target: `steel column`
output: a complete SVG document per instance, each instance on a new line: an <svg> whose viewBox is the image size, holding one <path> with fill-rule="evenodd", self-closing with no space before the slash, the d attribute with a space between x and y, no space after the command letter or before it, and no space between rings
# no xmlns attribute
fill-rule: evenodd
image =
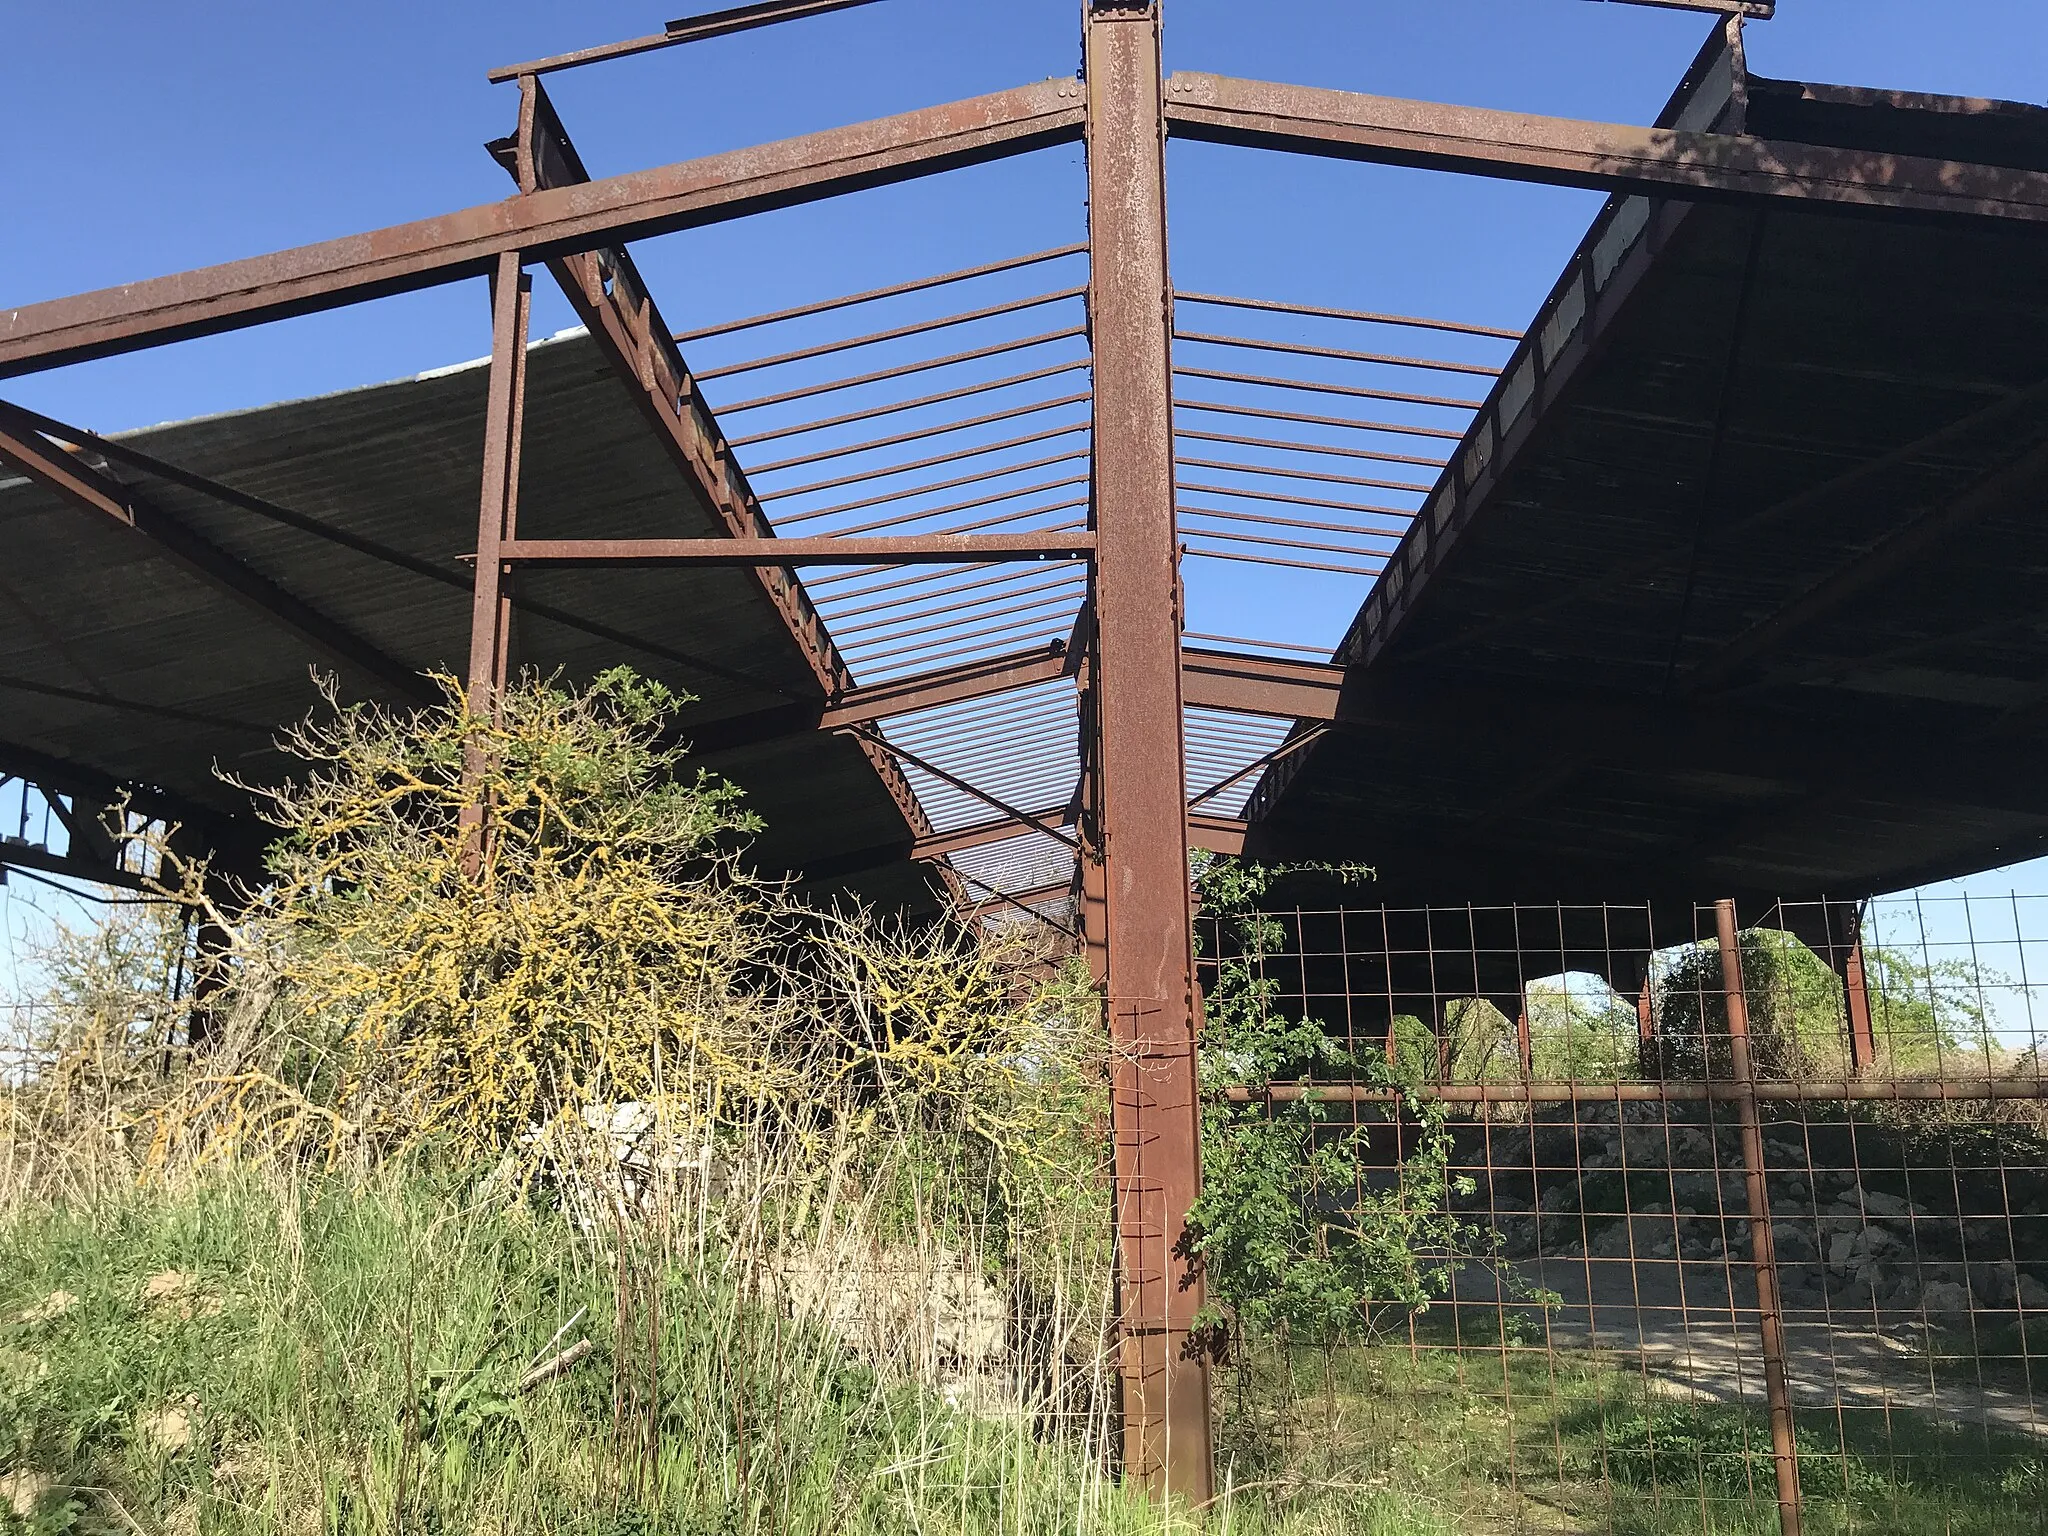
<svg viewBox="0 0 2048 1536"><path fill-rule="evenodd" d="M1801 1536L1802 1520L1799 1474L1785 1361L1784 1331L1753 1060L1751 1056L1746 998L1734 901L1716 902L1716 925L1744 1167L1766 1389L1774 1461L1781 1536Z"/></svg>
<svg viewBox="0 0 2048 1536"><path fill-rule="evenodd" d="M1158 7L1129 0L1089 0L1084 45L1091 257L1089 307L1095 359L1094 442L1099 799L1108 1000L1114 1048L1113 1093L1126 1471L1155 1495L1205 1502L1213 1492L1207 1361L1187 1350L1190 1324L1203 1299L1200 1271L1182 1252L1186 1214L1200 1186L1194 990L1179 648L1182 606L1176 539L1171 408L1170 287L1166 254L1163 97Z"/></svg>
<svg viewBox="0 0 2048 1536"><path fill-rule="evenodd" d="M467 685L467 705L472 716L496 719L508 670L511 639L509 573L499 551L515 537L531 290L517 251L500 256L492 282L493 347L489 373ZM484 805L480 797L466 802L460 816L465 829L464 866L473 876L482 864ZM479 743L466 742L463 775L468 786L478 785L485 771Z"/></svg>
<svg viewBox="0 0 2048 1536"><path fill-rule="evenodd" d="M1876 1059L1876 1048L1868 988L1864 946L1860 930L1861 911L1859 906L1859 931L1848 952L1843 975L1846 1009L1850 1032L1851 1070L1860 1073L1870 1071Z"/></svg>

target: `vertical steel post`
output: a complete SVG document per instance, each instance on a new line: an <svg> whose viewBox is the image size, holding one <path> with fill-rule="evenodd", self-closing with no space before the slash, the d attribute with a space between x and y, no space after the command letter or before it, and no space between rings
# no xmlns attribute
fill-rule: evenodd
<svg viewBox="0 0 2048 1536"><path fill-rule="evenodd" d="M1160 10L1148 0L1088 0L1084 20L1091 265L1089 307L1094 362L1093 473L1099 794L1108 1003L1116 1055L1112 1082L1126 1472L1152 1492L1204 1503L1213 1493L1208 1362L1187 1349L1192 1318L1204 1299L1200 1274L1182 1250L1186 1213L1199 1191L1199 1125L1194 1054L1195 1014L1179 649L1182 605L1175 516Z"/></svg>
<svg viewBox="0 0 2048 1536"><path fill-rule="evenodd" d="M492 281L493 347L489 373L467 685L469 710L474 717L495 717L498 696L506 681L511 635L509 581L498 552L502 543L515 535L526 382L526 346L531 306L531 285L516 251L500 255ZM467 830L464 864L472 874L481 861L484 808L480 800L464 807L461 818ZM484 768L473 743L465 752L464 778L472 784L481 780Z"/></svg>
<svg viewBox="0 0 2048 1536"><path fill-rule="evenodd" d="M1850 1051L1853 1070L1859 1075L1870 1070L1875 1062L1876 1050L1862 935L1862 908L1859 903L1857 915L1857 932L1847 955L1843 973L1846 1009L1850 1032Z"/></svg>
<svg viewBox="0 0 2048 1536"><path fill-rule="evenodd" d="M1798 1467L1786 1370L1782 1312L1748 1022L1734 901L1716 902L1717 935L1729 1033L1732 1070L1739 1092L1736 1100L1749 1208L1752 1255L1756 1276L1759 1319L1782 1536L1801 1536L1802 1522Z"/></svg>

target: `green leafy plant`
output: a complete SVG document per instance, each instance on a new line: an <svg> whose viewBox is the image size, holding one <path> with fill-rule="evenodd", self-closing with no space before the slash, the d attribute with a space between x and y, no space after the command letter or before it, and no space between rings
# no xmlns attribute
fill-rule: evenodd
<svg viewBox="0 0 2048 1536"><path fill-rule="evenodd" d="M1445 1297L1460 1263L1485 1249L1481 1232L1452 1209L1453 1196L1471 1192L1471 1181L1450 1173L1451 1144L1439 1105L1416 1094L1421 1079L1411 1060L1434 1052L1359 1055L1341 1046L1313 1017L1290 1017L1278 1007L1279 983L1266 971L1286 932L1257 905L1284 870L1220 859L1201 870L1198 888L1205 910L1215 914L1226 952L1214 957L1201 1044L1203 1191L1189 1215L1190 1251L1200 1259L1210 1299L1196 1321L1203 1344L1222 1359L1258 1343L1313 1345L1322 1354L1328 1410L1335 1352L1346 1343L1372 1339ZM1373 1084L1390 1091L1389 1114L1377 1124L1334 1117L1329 1104L1306 1092L1275 1098L1267 1090L1282 1084L1306 1085L1319 1076ZM1372 1168L1373 1135L1388 1138L1384 1167ZM1369 871L1335 870L1349 880L1369 879Z"/></svg>

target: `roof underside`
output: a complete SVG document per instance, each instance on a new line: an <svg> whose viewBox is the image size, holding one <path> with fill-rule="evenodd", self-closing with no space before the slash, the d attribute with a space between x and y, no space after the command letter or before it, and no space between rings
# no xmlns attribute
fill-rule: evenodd
<svg viewBox="0 0 2048 1536"><path fill-rule="evenodd" d="M265 617L230 600L114 520L76 509L24 480L0 480L0 535L11 555L0 578L0 759L48 760L101 777L156 787L189 804L232 814L246 805L215 769L260 778L285 766L269 744L277 729L318 703L310 673L320 657ZM474 549L487 368L473 365L350 392L129 433L123 444L443 568L461 579L446 585L194 492L120 471L162 509L413 671L464 671L471 609L463 553ZM647 568L524 572L517 594L626 637L609 639L527 612L516 627L515 664L575 682L623 662L694 697L679 719L682 736L715 739L720 724L820 702L822 689L782 622L745 571ZM710 537L722 530L684 485L594 345L580 335L532 347L521 483L520 531L530 537ZM742 786L766 825L754 854L765 870L870 870L860 889L880 899L901 899L925 888L908 856L912 832L859 746L844 737L807 731L702 757ZM343 697L391 698L343 676ZM24 683L98 698L59 697Z"/></svg>
<svg viewBox="0 0 2048 1536"><path fill-rule="evenodd" d="M1347 726L1277 768L1260 790L1258 843L1273 853L1375 861L1390 900L1603 899L1685 893L1862 894L2029 857L2048 844L2048 781L2037 768L2048 739L2048 515L2048 242L2033 228L1634 201L1609 204L1595 301L1578 320L1555 298L1530 332L1554 378L1518 411L1511 374L1430 503L1456 514L1419 520L1396 557L1411 591L1383 590L1353 628ZM2037 168L2048 166L2048 112L2002 104L1939 102L1753 80L1749 130L1770 137Z"/></svg>

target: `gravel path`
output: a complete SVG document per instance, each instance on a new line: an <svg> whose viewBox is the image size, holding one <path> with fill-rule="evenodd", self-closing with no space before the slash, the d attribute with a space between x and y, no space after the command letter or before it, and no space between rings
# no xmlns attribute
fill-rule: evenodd
<svg viewBox="0 0 2048 1536"><path fill-rule="evenodd" d="M1659 1389L1724 1402L1764 1403L1764 1375L1753 1275L1745 1264L1693 1260L1552 1258L1514 1264L1524 1284L1557 1292L1563 1303L1547 1311L1503 1298L1499 1275L1489 1266L1470 1266L1459 1275L1453 1299L1461 1316L1475 1323L1504 1304L1536 1325L1559 1349L1592 1349L1638 1361ZM1836 1410L1899 1410L1952 1423L2048 1438L2048 1380L2029 1393L2024 1360L1999 1360L1983 1375L1965 1343L1938 1359L1920 1313L1830 1309L1815 1292L1795 1291L1786 1297L1787 1374L1796 1413L1833 1415Z"/></svg>

